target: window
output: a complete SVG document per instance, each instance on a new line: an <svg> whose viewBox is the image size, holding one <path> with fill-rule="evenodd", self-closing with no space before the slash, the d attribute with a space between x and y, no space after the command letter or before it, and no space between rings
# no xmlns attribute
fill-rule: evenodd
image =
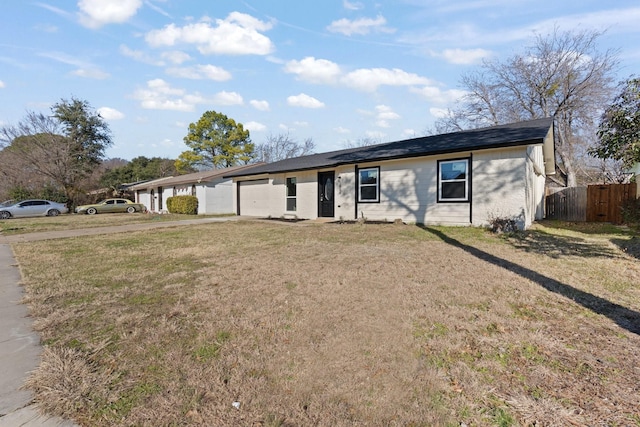
<svg viewBox="0 0 640 427"><path fill-rule="evenodd" d="M358 202L379 202L379 166L374 168L366 168L358 170Z"/></svg>
<svg viewBox="0 0 640 427"><path fill-rule="evenodd" d="M469 200L469 159L456 159L458 160L438 161L438 202L465 202Z"/></svg>
<svg viewBox="0 0 640 427"><path fill-rule="evenodd" d="M296 211L296 177L286 178L286 211Z"/></svg>

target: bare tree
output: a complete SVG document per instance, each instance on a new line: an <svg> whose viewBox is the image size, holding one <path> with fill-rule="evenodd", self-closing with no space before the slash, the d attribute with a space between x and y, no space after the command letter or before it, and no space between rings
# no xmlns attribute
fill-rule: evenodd
<svg viewBox="0 0 640 427"><path fill-rule="evenodd" d="M39 182L45 181L46 185L54 186L64 193L68 201L73 202L81 191L80 185L102 161L106 147L112 143L108 126L98 114L92 111L88 103L75 99L69 101L63 100L52 108L53 116L46 116L40 113L28 112L25 119L16 125L3 127L0 131L0 139L6 147L2 150L2 163L7 168L3 173L12 175L13 179L19 182L18 177L22 177L22 181Z"/></svg>
<svg viewBox="0 0 640 427"><path fill-rule="evenodd" d="M597 49L597 42L602 33L590 31L570 32L559 32L557 28L545 37L537 35L533 45L525 49L524 53L515 55L502 62L485 62L480 71L464 76L461 83L468 93L462 100L460 105L445 118L438 121L436 128L441 131L452 131L546 117L555 117L556 153L567 174L569 186L576 186L576 173L575 164L582 156L586 156L589 141L595 134L596 122L601 113L601 107L611 98L614 85L614 73L618 65L617 50L607 50L602 52Z"/></svg>
<svg viewBox="0 0 640 427"><path fill-rule="evenodd" d="M270 135L267 139L265 143L256 145L255 150L255 161L270 163L281 160L311 154L315 151L315 144L311 138L307 139L302 143L299 143L290 137L289 133L276 135Z"/></svg>
<svg viewBox="0 0 640 427"><path fill-rule="evenodd" d="M366 138L361 138L354 141L349 140L347 141L343 144L344 148L351 148L366 147L379 144L382 142L378 139L369 137L364 137Z"/></svg>

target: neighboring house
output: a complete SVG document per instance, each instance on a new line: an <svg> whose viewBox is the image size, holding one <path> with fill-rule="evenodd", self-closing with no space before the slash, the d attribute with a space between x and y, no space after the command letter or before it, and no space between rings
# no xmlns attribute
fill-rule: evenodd
<svg viewBox="0 0 640 427"><path fill-rule="evenodd" d="M244 165L230 168L212 170L170 177L161 178L134 185L129 189L135 193L135 201L144 204L150 212L167 212L166 202L169 197L181 195L192 195L198 198L198 214L233 214L235 210L233 199L233 185L231 179L222 177L227 173L238 172L256 165Z"/></svg>
<svg viewBox="0 0 640 427"><path fill-rule="evenodd" d="M225 177L232 177L235 186L234 201L237 214L262 217L331 218L337 220L401 220L408 223L486 226L493 217L516 219L520 228L526 228L535 220L544 218L545 175L555 174L553 120L549 118L479 129L425 137L293 158L226 173Z"/></svg>

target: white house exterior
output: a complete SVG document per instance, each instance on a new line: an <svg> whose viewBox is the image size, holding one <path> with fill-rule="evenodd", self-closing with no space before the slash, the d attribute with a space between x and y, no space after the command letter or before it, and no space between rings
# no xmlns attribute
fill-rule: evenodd
<svg viewBox="0 0 640 427"><path fill-rule="evenodd" d="M167 212L166 202L169 197L184 195L192 195L198 198L198 215L213 214L232 214L236 211L233 199L233 191L234 187L231 179L222 177L227 173L237 172L255 165L234 167L187 174L173 177L162 178L134 185L130 188L135 194L136 202L144 204L150 212Z"/></svg>
<svg viewBox="0 0 640 427"><path fill-rule="evenodd" d="M545 175L555 173L553 127L551 118L443 135L418 138L373 146L318 154L280 161L226 174L235 183L234 202L236 214L263 217L292 217L314 219L323 217L346 220L360 219L393 221L398 219L408 223L482 226L488 224L491 218L514 218L521 228L527 228L533 221L544 218Z"/></svg>

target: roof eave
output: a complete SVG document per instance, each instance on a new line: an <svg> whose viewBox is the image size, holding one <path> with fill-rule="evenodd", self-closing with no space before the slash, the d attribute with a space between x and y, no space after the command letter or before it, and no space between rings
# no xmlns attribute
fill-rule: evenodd
<svg viewBox="0 0 640 427"><path fill-rule="evenodd" d="M242 172L233 174L225 175L224 178L239 178L243 177L295 172L333 168L346 165L371 163L409 158L426 157L437 156L447 154L458 154L464 152L475 152L483 150L508 148L525 145L540 144L544 144L545 138L534 138L525 140L515 141L506 144L502 143L489 144L482 147L467 146L454 149L443 149L426 152L419 152L407 154L387 156L382 156L371 159L364 158L347 161L342 161L332 162L314 166L282 169L272 169L262 170L257 173L252 173L249 169L246 173Z"/></svg>

